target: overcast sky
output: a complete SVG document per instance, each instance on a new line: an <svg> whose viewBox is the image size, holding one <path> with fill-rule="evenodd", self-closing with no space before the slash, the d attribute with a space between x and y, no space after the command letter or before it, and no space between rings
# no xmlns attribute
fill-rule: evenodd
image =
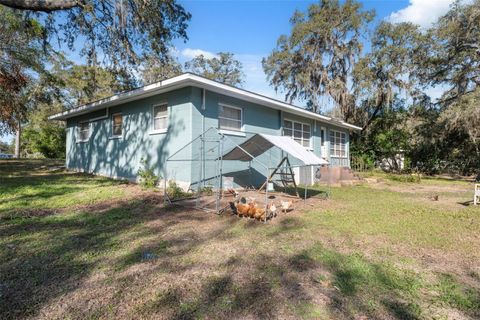
<svg viewBox="0 0 480 320"><path fill-rule="evenodd" d="M283 93L276 93L268 84L262 69L261 62L262 58L267 56L275 46L278 38L281 34L288 34L290 30L289 20L296 9L305 11L313 1L199 1L188 0L179 2L193 15L187 32L190 39L186 42L175 41L175 53L181 62L188 60L199 54L211 56L218 52L224 51L233 52L238 60L242 62L246 79L243 88L283 100ZM376 23L384 19L394 22L400 22L409 21L427 27L440 16L447 12L452 0L366 0L361 1L366 9L375 9L377 14ZM78 60L78 52L70 54L74 60ZM0 137L5 141L11 141L12 136ZM438 95L438 90L431 92Z"/></svg>

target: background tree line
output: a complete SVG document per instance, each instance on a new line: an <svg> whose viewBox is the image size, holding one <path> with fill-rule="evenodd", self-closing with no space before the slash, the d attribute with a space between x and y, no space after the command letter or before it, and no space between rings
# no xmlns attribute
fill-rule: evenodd
<svg viewBox="0 0 480 320"><path fill-rule="evenodd" d="M65 157L65 133L62 124L47 121L48 115L146 84L177 75L185 71L191 71L212 79L234 85L241 85L243 81L242 65L231 53L221 52L211 58L199 56L181 65L171 53L173 39L188 39L186 31L191 15L174 0L148 1L129 0L121 1L7 1L0 0L0 134L16 132L15 154L24 156L29 155L51 157ZM65 51L78 52L85 62L81 66L67 60Z"/></svg>
<svg viewBox="0 0 480 320"><path fill-rule="evenodd" d="M290 20L292 27L290 34L280 36L276 46L262 62L267 79L275 89L284 92L286 101L303 100L311 111L325 113L363 127L362 133L353 136L352 155L370 162L393 157L399 152L405 152L412 168L430 173L447 170L468 174L479 169L480 157L480 0L454 2L448 13L426 30L409 23L392 24L384 20L374 25L375 12L363 9L361 4L354 0L321 0L304 12L295 12ZM0 0L0 52L0 132L19 132L24 125L24 153L38 153L50 157L64 157L64 131L61 125L45 121L48 114L111 95L115 93L176 75L186 70L236 86L242 85L244 78L241 63L230 53L222 52L211 58L200 56L182 65L171 52L173 38L187 40L187 28L191 15L174 0L154 1L55 1L41 2ZM85 60L84 65L76 65L66 60L63 51L76 49ZM427 94L434 87L444 92L437 100ZM79 36L86 41L76 41Z"/></svg>
<svg viewBox="0 0 480 320"><path fill-rule="evenodd" d="M290 34L281 36L278 40L277 46L263 62L264 70L273 88L285 92L285 100L303 99L314 112L326 112L363 128L361 134L355 135L351 154L371 162L393 157L401 151L406 154L412 168L431 173L448 170L465 174L479 171L480 162L480 1L457 1L450 8L449 12L440 18L433 26L426 30L410 23L394 24L384 21L375 26L371 34L374 12L363 10L361 4L355 1L324 0L310 6L307 12L296 12L291 19L292 29ZM442 89L443 93L438 99L432 100L426 93L433 88ZM366 51L362 40L370 34Z"/></svg>

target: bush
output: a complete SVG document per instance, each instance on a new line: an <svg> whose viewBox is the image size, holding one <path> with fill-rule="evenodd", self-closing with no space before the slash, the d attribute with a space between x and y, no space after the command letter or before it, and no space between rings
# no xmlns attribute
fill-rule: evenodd
<svg viewBox="0 0 480 320"><path fill-rule="evenodd" d="M25 158L30 159L43 159L47 158L42 153L38 152L33 152L35 153L27 154L26 153Z"/></svg>
<svg viewBox="0 0 480 320"><path fill-rule="evenodd" d="M147 189L156 187L157 183L158 183L159 177L154 174L153 168L149 167L144 159L142 158L140 162L143 167L144 168L140 168L138 172L138 176L140 177L139 182L142 187L147 188Z"/></svg>
<svg viewBox="0 0 480 320"><path fill-rule="evenodd" d="M204 187L200 189L200 193L205 195L209 196L213 195L213 187L211 186L204 186Z"/></svg>
<svg viewBox="0 0 480 320"><path fill-rule="evenodd" d="M192 193L184 192L183 190L175 181L171 180L169 181L168 182L167 193L170 199L178 199L190 196L191 194Z"/></svg>

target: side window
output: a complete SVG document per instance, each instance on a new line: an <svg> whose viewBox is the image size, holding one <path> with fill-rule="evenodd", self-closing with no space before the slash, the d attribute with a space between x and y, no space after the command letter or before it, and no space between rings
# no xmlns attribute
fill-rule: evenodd
<svg viewBox="0 0 480 320"><path fill-rule="evenodd" d="M308 124L296 122L289 120L284 120L283 125L283 136L288 136L292 138L304 147L309 148L311 147L311 126Z"/></svg>
<svg viewBox="0 0 480 320"><path fill-rule="evenodd" d="M241 108L232 107L223 105L219 105L219 129L239 131L242 131L243 111Z"/></svg>
<svg viewBox="0 0 480 320"><path fill-rule="evenodd" d="M117 114L112 114L112 136L114 137L118 137L122 136L122 130L123 118L121 113L115 113Z"/></svg>
<svg viewBox="0 0 480 320"><path fill-rule="evenodd" d="M90 123L88 122L83 122L78 124L78 140L79 142L83 142L88 141L90 134Z"/></svg>
<svg viewBox="0 0 480 320"><path fill-rule="evenodd" d="M168 105L166 104L160 104L162 105L157 105L153 106L153 131L166 131L168 128Z"/></svg>
<svg viewBox="0 0 480 320"><path fill-rule="evenodd" d="M346 144L346 134L342 132L334 131L330 131L330 152L331 156L336 157L347 157Z"/></svg>
<svg viewBox="0 0 480 320"><path fill-rule="evenodd" d="M303 124L302 133L302 145L307 148L310 148L311 129L310 125L306 124Z"/></svg>

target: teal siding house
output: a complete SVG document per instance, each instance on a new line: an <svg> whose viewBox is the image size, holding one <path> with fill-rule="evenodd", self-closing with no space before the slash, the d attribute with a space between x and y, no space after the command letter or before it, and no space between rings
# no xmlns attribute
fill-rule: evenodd
<svg viewBox="0 0 480 320"><path fill-rule="evenodd" d="M216 128L224 135L239 140L245 139L247 132L289 136L316 155L329 161L330 166L349 167L349 141L350 133L362 128L329 117L314 113L287 103L188 73L117 95L51 116L50 120L66 121L66 169L91 173L110 177L135 181L143 158L161 176L167 159L211 127ZM187 184L195 180L193 176L197 172L198 162L168 164L169 175L179 181Z"/></svg>

